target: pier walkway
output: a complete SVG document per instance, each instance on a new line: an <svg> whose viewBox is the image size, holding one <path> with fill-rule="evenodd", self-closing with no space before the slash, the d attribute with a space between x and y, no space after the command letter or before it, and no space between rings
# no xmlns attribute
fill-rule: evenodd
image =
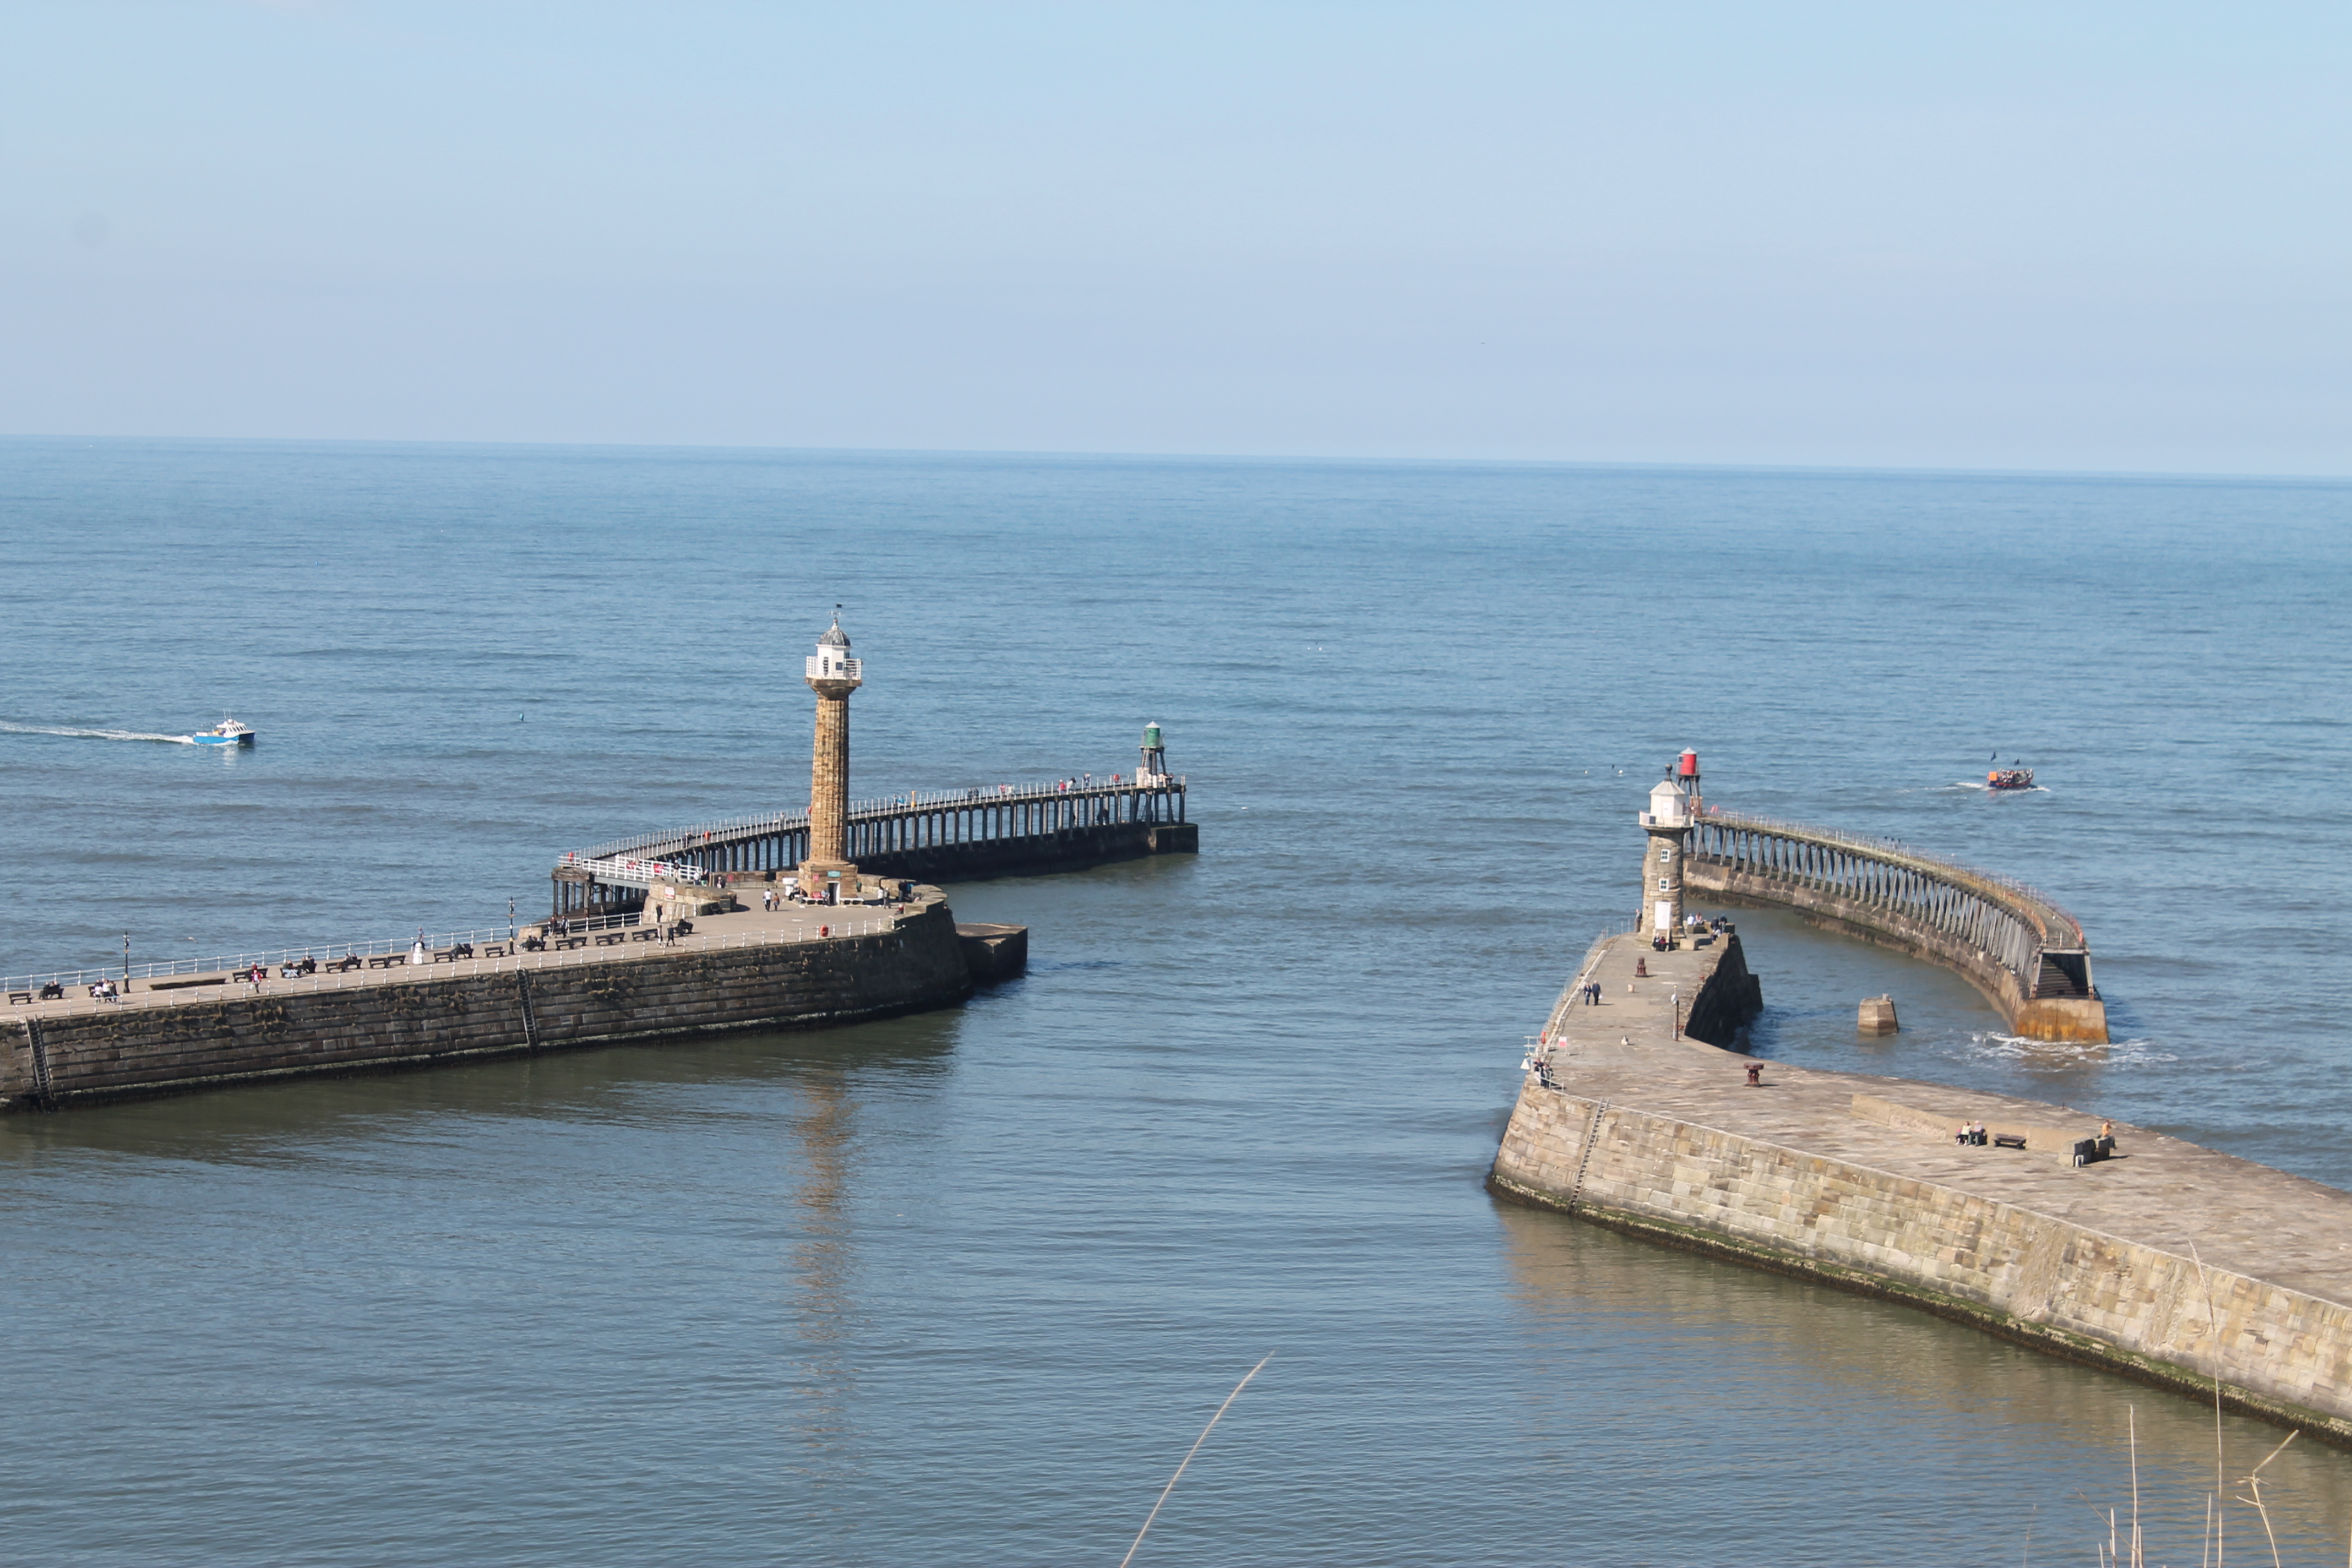
<svg viewBox="0 0 2352 1568"><path fill-rule="evenodd" d="M959 928L940 889L924 886L901 905L757 908L697 916L693 931L672 941L658 929L622 924L530 950L293 976L135 989L121 1002L11 996L0 1017L0 1109L47 1109L325 1072L377 1071L609 1043L722 1031L833 1026L955 1004L982 982L1019 973L1026 949L1022 927Z"/></svg>
<svg viewBox="0 0 2352 1568"><path fill-rule="evenodd" d="M907 905L786 906L773 912L758 908L754 891L751 907L693 917L691 934L664 941L650 924L618 924L555 940L537 952L487 941L477 944L484 956L429 961L423 965L372 960L346 972L322 967L313 974L281 979L275 963L258 986L238 977L234 968L176 971L162 987L142 977L120 1001L94 1001L79 984L61 999L16 1001L26 991L10 992L0 1019L58 1020L83 1016L110 1016L255 997L278 998L565 968L889 933L927 907L922 900ZM406 949L395 942L369 944L393 959ZM521 928L526 935L541 929L531 923ZM489 956L488 948L509 949Z"/></svg>
<svg viewBox="0 0 2352 1568"><path fill-rule="evenodd" d="M2352 1194L2118 1121L2116 1158L2074 1166L2066 1144L2100 1131L2100 1112L1937 1085L1763 1062L1759 1088L1746 1075L1754 1058L1676 1034L1675 1016L1704 1002L1737 936L1660 953L1630 933L1601 942L1548 1021L1538 1047L1553 1087L1528 1074L1493 1170L1496 1191L1659 1239L1897 1299L2209 1399L2217 1367L2228 1397L2240 1407L2352 1444ZM1952 1131L1964 1121L2031 1132L2027 1149L1956 1145ZM1579 999L1586 979L1601 986L1600 1005Z"/></svg>
<svg viewBox="0 0 2352 1568"><path fill-rule="evenodd" d="M945 792L915 792L846 805L845 854L868 875L932 882L1072 869L1162 854L1198 852L1198 826L1187 820L1187 780L1156 773L1143 782L1005 784ZM730 882L740 887L787 874L809 855L810 818L805 811L720 820L621 838L564 854L552 870L552 911L559 916L601 914L636 907L655 882Z"/></svg>

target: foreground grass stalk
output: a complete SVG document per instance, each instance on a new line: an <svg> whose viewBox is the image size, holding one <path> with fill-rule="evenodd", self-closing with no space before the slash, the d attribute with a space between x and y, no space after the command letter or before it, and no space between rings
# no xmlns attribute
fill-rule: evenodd
<svg viewBox="0 0 2352 1568"><path fill-rule="evenodd" d="M1269 1352L1242 1378L1211 1418L1166 1485L1118 1568L1127 1568L1161 1508L1186 1468L1226 1410L1245 1386L1274 1356L1274 1352Z"/></svg>

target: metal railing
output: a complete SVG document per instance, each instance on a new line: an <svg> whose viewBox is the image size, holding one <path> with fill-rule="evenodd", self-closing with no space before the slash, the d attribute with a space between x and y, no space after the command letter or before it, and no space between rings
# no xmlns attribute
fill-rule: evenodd
<svg viewBox="0 0 2352 1568"><path fill-rule="evenodd" d="M908 811L1021 803L1049 799L1103 798L1129 794L1162 795L1185 792L1189 775L1179 775L1161 783L1147 784L1130 782L1082 784L1065 788L1059 781L1015 785L971 786L961 791L913 792L849 802L847 822L884 818ZM563 864L625 858L646 850L692 848L700 841L730 840L804 830L810 824L805 810L707 821L680 828L630 836L567 853Z"/></svg>
<svg viewBox="0 0 2352 1568"><path fill-rule="evenodd" d="M658 860L644 860L616 857L586 860L568 853L561 863L562 867L587 871L598 880L610 884L640 883L649 886L660 881L676 881L698 885L706 881L709 873L692 863Z"/></svg>
<svg viewBox="0 0 2352 1568"><path fill-rule="evenodd" d="M884 916L828 922L818 931L704 933L638 945L532 951L518 949L500 956L441 961L421 967L331 973L322 965L317 973L291 978L279 977L273 968L257 993L231 975L222 986L133 991L114 1001L99 1001L72 987L64 1000L33 1004L44 1019L168 1006L220 1000L224 995L279 997L337 990L451 979L593 963L634 961L673 954L681 950L719 952L883 934L896 929L897 919ZM601 923L575 919L572 928L577 932ZM121 978L120 968L102 973L89 972L94 979ZM635 920L635 916L601 922L614 927ZM507 942L502 930L485 942ZM10 981L7 989L38 991ZM413 943L400 943L393 951L407 952Z"/></svg>
<svg viewBox="0 0 2352 1568"><path fill-rule="evenodd" d="M272 971L310 958L321 964L349 957L370 958L413 951L420 939L428 952L467 945L478 946L509 942L517 927L505 925L458 931L425 932L420 937L319 943L272 950L249 952L224 957L144 962L129 964L128 977L134 980L237 973L257 966ZM110 980L126 979L125 966L119 962L110 965L50 972L18 977L0 977L0 992L35 991L52 983L70 989Z"/></svg>
<svg viewBox="0 0 2352 1568"><path fill-rule="evenodd" d="M1801 841L1818 842L1874 857L1893 856L1925 869L1986 882L2032 903L2053 919L2059 929L2051 933L2078 947L2086 944L2080 922L2056 900L2029 883L2007 875L1954 862L1896 841L1857 833L1719 811L1690 818L1691 826L1768 833ZM1710 854L1709 858L1727 858Z"/></svg>

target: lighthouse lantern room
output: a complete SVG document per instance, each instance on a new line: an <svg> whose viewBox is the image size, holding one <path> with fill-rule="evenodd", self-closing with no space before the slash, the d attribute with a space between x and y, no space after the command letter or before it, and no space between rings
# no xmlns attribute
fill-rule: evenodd
<svg viewBox="0 0 2352 1568"><path fill-rule="evenodd" d="M851 655L851 641L840 626L836 609L832 624L819 637L816 649L805 661L805 679L812 683L825 681L854 688L862 684L861 661Z"/></svg>
<svg viewBox="0 0 2352 1568"><path fill-rule="evenodd" d="M1145 727L1140 748L1141 756L1136 778L1139 786L1150 787L1165 784L1169 780L1160 726L1153 721Z"/></svg>

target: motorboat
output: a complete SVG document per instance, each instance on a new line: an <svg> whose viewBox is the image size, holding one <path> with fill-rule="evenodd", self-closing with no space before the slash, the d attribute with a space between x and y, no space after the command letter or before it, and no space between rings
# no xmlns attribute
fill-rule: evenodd
<svg viewBox="0 0 2352 1568"><path fill-rule="evenodd" d="M194 743L201 745L226 746L235 745L249 747L255 745L256 731L225 714L222 721L212 729L192 734L188 739Z"/></svg>
<svg viewBox="0 0 2352 1568"><path fill-rule="evenodd" d="M1987 774L1986 787L1990 790L1998 791L2031 789L2034 787L2034 773L2031 768L2013 767L2006 769L1997 769Z"/></svg>

